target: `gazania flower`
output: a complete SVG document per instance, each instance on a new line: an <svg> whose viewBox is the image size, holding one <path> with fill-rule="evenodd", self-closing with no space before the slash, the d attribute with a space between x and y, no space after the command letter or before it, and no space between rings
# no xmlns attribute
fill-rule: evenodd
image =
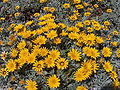
<svg viewBox="0 0 120 90"><path fill-rule="evenodd" d="M60 52L57 50L51 49L53 50L49 51L49 57L53 59L54 60L58 59L60 56Z"/></svg>
<svg viewBox="0 0 120 90"><path fill-rule="evenodd" d="M75 89L78 90L89 90L85 87L83 86L79 86Z"/></svg>
<svg viewBox="0 0 120 90"><path fill-rule="evenodd" d="M76 71L74 75L74 79L78 82L85 80L88 78L90 77L88 76L90 76L92 72L83 67L80 68Z"/></svg>
<svg viewBox="0 0 120 90"><path fill-rule="evenodd" d="M16 68L16 62L15 61L11 59L11 61L10 59L6 65L6 69L7 68L9 72L13 72Z"/></svg>
<svg viewBox="0 0 120 90"><path fill-rule="evenodd" d="M93 48L90 49L90 54L89 55L93 58L95 59L100 56L100 54L97 49Z"/></svg>
<svg viewBox="0 0 120 90"><path fill-rule="evenodd" d="M79 34L75 32L71 32L71 34L70 32L68 36L69 38L75 40L73 39L78 39L79 38Z"/></svg>
<svg viewBox="0 0 120 90"><path fill-rule="evenodd" d="M116 52L116 55L119 59L120 57L120 48L118 48Z"/></svg>
<svg viewBox="0 0 120 90"><path fill-rule="evenodd" d="M104 47L102 51L102 53L104 56L105 57L110 57L112 53L110 49L111 48L105 47Z"/></svg>
<svg viewBox="0 0 120 90"><path fill-rule="evenodd" d="M26 90L37 90L37 85L36 81L28 80L26 82L27 86L24 87L28 89Z"/></svg>
<svg viewBox="0 0 120 90"><path fill-rule="evenodd" d="M109 61L108 61L104 63L103 66L107 73L108 72L109 72L113 70L113 66L111 65Z"/></svg>
<svg viewBox="0 0 120 90"><path fill-rule="evenodd" d="M57 32L55 30L51 30L48 34L47 32L47 38L54 39L56 36L57 38Z"/></svg>
<svg viewBox="0 0 120 90"><path fill-rule="evenodd" d="M73 21L78 19L76 15L73 15L69 17L70 20L74 20Z"/></svg>
<svg viewBox="0 0 120 90"><path fill-rule="evenodd" d="M40 70L44 68L44 62L41 60L36 62L33 64L33 69L38 72L38 71L42 71Z"/></svg>
<svg viewBox="0 0 120 90"><path fill-rule="evenodd" d="M90 25L90 20L85 20L84 23L86 25Z"/></svg>
<svg viewBox="0 0 120 90"><path fill-rule="evenodd" d="M27 63L34 63L36 59L36 56L34 54L30 54L27 59Z"/></svg>
<svg viewBox="0 0 120 90"><path fill-rule="evenodd" d="M24 49L20 51L19 56L20 57L28 57L29 53L30 54L27 48L24 48Z"/></svg>
<svg viewBox="0 0 120 90"><path fill-rule="evenodd" d="M56 44L60 44L61 43L61 39L59 38L55 38L53 42Z"/></svg>
<svg viewBox="0 0 120 90"><path fill-rule="evenodd" d="M56 64L57 68L62 70L68 67L68 62L69 61L65 60L65 58L61 58L57 60Z"/></svg>
<svg viewBox="0 0 120 90"><path fill-rule="evenodd" d="M17 49L12 49L10 55L12 57L16 57L18 53Z"/></svg>
<svg viewBox="0 0 120 90"><path fill-rule="evenodd" d="M6 68L2 68L0 71L0 75L4 77L6 77L8 74L8 70Z"/></svg>
<svg viewBox="0 0 120 90"><path fill-rule="evenodd" d="M25 48L26 44L26 42L24 40L22 41L19 43L18 43L17 47L18 49L22 49Z"/></svg>
<svg viewBox="0 0 120 90"><path fill-rule="evenodd" d="M106 12L111 13L112 11L112 9L107 9Z"/></svg>
<svg viewBox="0 0 120 90"><path fill-rule="evenodd" d="M40 57L41 55L42 57L47 55L48 53L48 49L45 47L41 48L39 50Z"/></svg>
<svg viewBox="0 0 120 90"><path fill-rule="evenodd" d="M52 75L52 76L48 78L48 84L50 88L55 88L59 87L60 83L60 79L59 78L58 79L56 75Z"/></svg>
<svg viewBox="0 0 120 90"><path fill-rule="evenodd" d="M34 13L34 17L38 17L40 14L41 13Z"/></svg>
<svg viewBox="0 0 120 90"><path fill-rule="evenodd" d="M62 6L65 8L69 8L70 6L70 4L68 3L66 3Z"/></svg>
<svg viewBox="0 0 120 90"><path fill-rule="evenodd" d="M71 59L72 60L80 61L80 54L81 54L78 50L72 49L68 54L68 55Z"/></svg>
<svg viewBox="0 0 120 90"><path fill-rule="evenodd" d="M52 58L48 56L47 59L46 57L44 61L47 67L48 68L56 66L55 65L55 60Z"/></svg>
<svg viewBox="0 0 120 90"><path fill-rule="evenodd" d="M42 36L42 35L38 37L33 41L35 44L43 45L41 44L45 44L47 39L46 40L45 36Z"/></svg>
<svg viewBox="0 0 120 90"><path fill-rule="evenodd" d="M115 71L111 71L110 74L110 76L114 81L117 77L117 73Z"/></svg>
<svg viewBox="0 0 120 90"><path fill-rule="evenodd" d="M7 56L7 52L3 51L5 52L1 52L3 53L0 55L2 59L5 59Z"/></svg>

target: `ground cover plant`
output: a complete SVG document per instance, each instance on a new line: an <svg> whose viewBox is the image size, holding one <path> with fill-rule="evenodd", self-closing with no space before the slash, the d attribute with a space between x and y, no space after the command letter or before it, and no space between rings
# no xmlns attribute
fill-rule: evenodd
<svg viewBox="0 0 120 90"><path fill-rule="evenodd" d="M119 17L120 17L119 13L120 1L118 0L2 0L0 3L0 90L120 90L120 30L119 26L120 22Z"/></svg>

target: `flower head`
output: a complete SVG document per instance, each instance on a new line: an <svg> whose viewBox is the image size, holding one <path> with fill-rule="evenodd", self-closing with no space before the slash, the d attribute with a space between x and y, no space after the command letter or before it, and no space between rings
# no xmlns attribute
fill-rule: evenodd
<svg viewBox="0 0 120 90"><path fill-rule="evenodd" d="M59 77L58 79L56 75L52 75L52 76L48 78L48 84L50 88L55 88L59 87L60 83L59 81L60 81Z"/></svg>

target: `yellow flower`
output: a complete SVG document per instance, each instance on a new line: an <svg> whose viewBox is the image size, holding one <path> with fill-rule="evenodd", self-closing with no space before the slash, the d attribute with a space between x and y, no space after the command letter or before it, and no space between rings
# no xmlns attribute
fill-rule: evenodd
<svg viewBox="0 0 120 90"><path fill-rule="evenodd" d="M36 17L40 16L40 13L34 13L34 17Z"/></svg>
<svg viewBox="0 0 120 90"><path fill-rule="evenodd" d="M42 21L37 24L39 25L45 25L47 23L44 21Z"/></svg>
<svg viewBox="0 0 120 90"><path fill-rule="evenodd" d="M19 57L28 57L29 53L29 52L27 48L25 48L21 50L19 54Z"/></svg>
<svg viewBox="0 0 120 90"><path fill-rule="evenodd" d="M120 83L118 79L116 79L116 81L115 79L113 83L114 87L119 87L120 85Z"/></svg>
<svg viewBox="0 0 120 90"><path fill-rule="evenodd" d="M48 81L48 84L50 88L56 88L60 86L60 79L56 77L58 76L55 75L53 75L49 77L47 81Z"/></svg>
<svg viewBox="0 0 120 90"><path fill-rule="evenodd" d="M94 4L94 7L96 8L100 7L96 4Z"/></svg>
<svg viewBox="0 0 120 90"><path fill-rule="evenodd" d="M119 59L120 57L120 49L119 47L116 51L116 55Z"/></svg>
<svg viewBox="0 0 120 90"><path fill-rule="evenodd" d="M104 47L102 51L102 53L104 56L105 57L110 57L112 53L110 49L111 48L105 47Z"/></svg>
<svg viewBox="0 0 120 90"><path fill-rule="evenodd" d="M87 31L90 32L94 31L93 30L93 28L91 27L87 27Z"/></svg>
<svg viewBox="0 0 120 90"><path fill-rule="evenodd" d="M34 54L30 54L27 59L27 60L28 65L30 63L34 63L36 59L36 56Z"/></svg>
<svg viewBox="0 0 120 90"><path fill-rule="evenodd" d="M43 10L45 11L49 11L49 7L44 7Z"/></svg>
<svg viewBox="0 0 120 90"><path fill-rule="evenodd" d="M71 59L72 60L80 61L80 57L81 59L80 55L81 53L76 49L72 49L69 53L68 51L68 55Z"/></svg>
<svg viewBox="0 0 120 90"><path fill-rule="evenodd" d="M10 24L11 29L12 28L17 24L12 23L13 24Z"/></svg>
<svg viewBox="0 0 120 90"><path fill-rule="evenodd" d="M76 90L88 90L86 87L82 86L77 86Z"/></svg>
<svg viewBox="0 0 120 90"><path fill-rule="evenodd" d="M61 43L61 39L59 38L55 38L53 42L56 44L60 44Z"/></svg>
<svg viewBox="0 0 120 90"><path fill-rule="evenodd" d="M117 31L113 31L113 35L117 35L116 36L120 33Z"/></svg>
<svg viewBox="0 0 120 90"><path fill-rule="evenodd" d="M26 82L27 86L24 87L28 89L26 90L37 90L37 85L36 81L28 80Z"/></svg>
<svg viewBox="0 0 120 90"><path fill-rule="evenodd" d="M94 41L96 37L95 35L91 33L92 34L88 34L85 39L84 42L85 44L91 46L95 44L95 41Z"/></svg>
<svg viewBox="0 0 120 90"><path fill-rule="evenodd" d="M110 22L108 21L104 21L104 25L110 25Z"/></svg>
<svg viewBox="0 0 120 90"><path fill-rule="evenodd" d="M58 59L60 56L60 52L57 50L51 49L53 50L49 51L49 57L53 59L54 60Z"/></svg>
<svg viewBox="0 0 120 90"><path fill-rule="evenodd" d="M65 31L63 29L62 32L60 34L61 36L65 36L69 34Z"/></svg>
<svg viewBox="0 0 120 90"><path fill-rule="evenodd" d="M80 82L87 79L87 77L88 79L91 74L91 72L87 70L83 67L82 67L80 68L76 71L74 75L74 79L78 82Z"/></svg>
<svg viewBox="0 0 120 90"><path fill-rule="evenodd" d="M75 32L71 32L71 34L70 32L68 36L69 38L75 40L73 39L78 39L79 38L79 34Z"/></svg>
<svg viewBox="0 0 120 90"><path fill-rule="evenodd" d="M0 17L0 21L2 21L6 19L4 17Z"/></svg>
<svg viewBox="0 0 120 90"><path fill-rule="evenodd" d="M39 0L40 3L44 3L48 1L46 0Z"/></svg>
<svg viewBox="0 0 120 90"><path fill-rule="evenodd" d="M74 6L78 9L83 9L84 7L85 6L79 4Z"/></svg>
<svg viewBox="0 0 120 90"><path fill-rule="evenodd" d="M46 40L48 40L44 37L46 36L41 36L43 35L39 36L34 40L32 41L36 44L40 44L38 45L46 44Z"/></svg>
<svg viewBox="0 0 120 90"><path fill-rule="evenodd" d="M23 67L21 66L27 62L27 57L29 56L24 56L26 57L23 56L21 57L19 57L16 62L19 64L19 67Z"/></svg>
<svg viewBox="0 0 120 90"><path fill-rule="evenodd" d="M53 8L52 6L49 10L50 12L54 12L55 10L54 6Z"/></svg>
<svg viewBox="0 0 120 90"><path fill-rule="evenodd" d="M68 3L66 3L62 6L65 8L70 8L70 4Z"/></svg>
<svg viewBox="0 0 120 90"><path fill-rule="evenodd" d="M24 24L28 26L31 25L34 21L33 20L31 21L29 21Z"/></svg>
<svg viewBox="0 0 120 90"><path fill-rule="evenodd" d="M99 69L99 67L95 60L90 60L92 66L92 70L95 74L97 72L95 71Z"/></svg>
<svg viewBox="0 0 120 90"><path fill-rule="evenodd" d="M77 4L81 2L81 0L73 0L74 4Z"/></svg>
<svg viewBox="0 0 120 90"><path fill-rule="evenodd" d="M13 60L11 59L7 62L6 67L7 68L9 72L13 72L16 68L16 62Z"/></svg>
<svg viewBox="0 0 120 90"><path fill-rule="evenodd" d="M98 54L100 54L97 49L88 47L84 47L83 50L83 51L86 55L91 57L95 59L101 55Z"/></svg>
<svg viewBox="0 0 120 90"><path fill-rule="evenodd" d="M90 56L95 59L100 56L100 53L98 53L98 50L94 48L91 48L90 51Z"/></svg>
<svg viewBox="0 0 120 90"><path fill-rule="evenodd" d="M39 60L41 61L37 61L33 64L33 68L36 72L40 71L42 71L40 70L44 68L44 64L43 60Z"/></svg>
<svg viewBox="0 0 120 90"><path fill-rule="evenodd" d="M100 30L101 28L100 24L97 24L92 27L96 30Z"/></svg>
<svg viewBox="0 0 120 90"><path fill-rule="evenodd" d="M115 42L111 42L112 47L113 46L117 46L118 44L118 42L114 41Z"/></svg>
<svg viewBox="0 0 120 90"><path fill-rule="evenodd" d="M47 38L53 39L58 36L56 31L54 30L52 30L46 34L47 36Z"/></svg>
<svg viewBox="0 0 120 90"><path fill-rule="evenodd" d="M26 44L27 43L23 40L19 43L18 43L17 47L18 49L22 49L25 48Z"/></svg>
<svg viewBox="0 0 120 90"><path fill-rule="evenodd" d="M19 24L13 28L15 29L13 30L17 31L21 30L24 26L25 25Z"/></svg>
<svg viewBox="0 0 120 90"><path fill-rule="evenodd" d="M104 62L103 66L107 73L108 72L109 72L113 70L113 66L111 65L109 61L105 62Z"/></svg>
<svg viewBox="0 0 120 90"><path fill-rule="evenodd" d="M5 59L6 58L8 53L6 52L2 52L2 54L0 55L2 59Z"/></svg>
<svg viewBox="0 0 120 90"><path fill-rule="evenodd" d="M83 2L84 7L85 6L88 6L89 4L85 2Z"/></svg>
<svg viewBox="0 0 120 90"><path fill-rule="evenodd" d="M111 13L112 11L112 9L107 9L106 12Z"/></svg>
<svg viewBox="0 0 120 90"><path fill-rule="evenodd" d="M46 47L42 47L42 49L41 47L39 52L40 56L44 57L45 56L48 54L48 49Z"/></svg>
<svg viewBox="0 0 120 90"><path fill-rule="evenodd" d="M67 26L63 23L58 23L58 26L63 29L64 28Z"/></svg>
<svg viewBox="0 0 120 90"><path fill-rule="evenodd" d="M76 15L73 15L69 17L71 21L72 19L73 21L78 19Z"/></svg>
<svg viewBox="0 0 120 90"><path fill-rule="evenodd" d="M86 12L85 11L84 16L90 16L92 14L90 12Z"/></svg>
<svg viewBox="0 0 120 90"><path fill-rule="evenodd" d="M52 58L48 56L47 59L46 57L44 61L47 67L48 68L56 66L55 65L55 60Z"/></svg>
<svg viewBox="0 0 120 90"><path fill-rule="evenodd" d="M62 70L67 68L68 66L68 61L64 59L66 58L59 58L56 63L57 68Z"/></svg>
<svg viewBox="0 0 120 90"><path fill-rule="evenodd" d="M9 2L9 0L1 0L5 3Z"/></svg>
<svg viewBox="0 0 120 90"><path fill-rule="evenodd" d="M80 31L78 27L72 26L70 27L69 28L68 26L67 31L79 32Z"/></svg>
<svg viewBox="0 0 120 90"><path fill-rule="evenodd" d="M18 12L13 15L16 17L20 15L21 14Z"/></svg>
<svg viewBox="0 0 120 90"><path fill-rule="evenodd" d="M97 0L100 1L104 1L102 0Z"/></svg>
<svg viewBox="0 0 120 90"><path fill-rule="evenodd" d="M17 10L21 7L17 5L18 6L15 6L16 11Z"/></svg>
<svg viewBox="0 0 120 90"><path fill-rule="evenodd" d="M85 20L84 23L86 25L90 25L90 20Z"/></svg>
<svg viewBox="0 0 120 90"><path fill-rule="evenodd" d="M82 26L83 28L83 26L82 22L78 22L74 25L81 28Z"/></svg>
<svg viewBox="0 0 120 90"><path fill-rule="evenodd" d="M58 27L59 26L55 23L53 23L49 22L49 24L48 22L46 26L50 29L54 29Z"/></svg>
<svg viewBox="0 0 120 90"><path fill-rule="evenodd" d="M4 77L6 77L8 74L8 70L5 68L1 68L0 71L0 75Z"/></svg>
<svg viewBox="0 0 120 90"><path fill-rule="evenodd" d="M96 42L99 43L99 44L104 42L103 38L101 37L96 37Z"/></svg>
<svg viewBox="0 0 120 90"><path fill-rule="evenodd" d="M3 28L0 28L0 32L4 31L3 30Z"/></svg>
<svg viewBox="0 0 120 90"><path fill-rule="evenodd" d="M110 74L110 76L114 81L117 77L117 73L115 71L111 71Z"/></svg>

